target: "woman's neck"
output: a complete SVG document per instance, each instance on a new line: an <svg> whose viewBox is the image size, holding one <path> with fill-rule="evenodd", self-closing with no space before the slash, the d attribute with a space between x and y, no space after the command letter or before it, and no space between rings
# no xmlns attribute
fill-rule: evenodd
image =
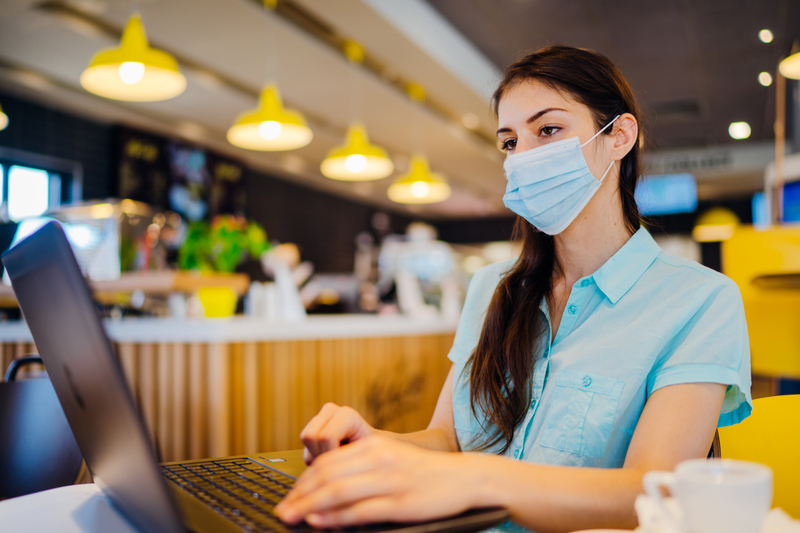
<svg viewBox="0 0 800 533"><path fill-rule="evenodd" d="M565 283L566 287L570 287L578 280L595 272L604 264L627 242L631 235L623 215L619 191L616 187L607 187L612 184L616 184L616 180L608 180L597 192L595 196L571 225L563 232L555 236L555 247L559 268L555 275Z"/></svg>

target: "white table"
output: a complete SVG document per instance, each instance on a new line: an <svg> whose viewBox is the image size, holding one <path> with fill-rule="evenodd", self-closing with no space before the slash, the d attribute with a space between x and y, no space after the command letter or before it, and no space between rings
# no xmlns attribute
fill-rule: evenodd
<svg viewBox="0 0 800 533"><path fill-rule="evenodd" d="M3 533L32 532L77 533L111 532L116 533L138 533L136 529L119 514L95 484L82 484L63 487L11 499L0 502L0 529Z"/></svg>

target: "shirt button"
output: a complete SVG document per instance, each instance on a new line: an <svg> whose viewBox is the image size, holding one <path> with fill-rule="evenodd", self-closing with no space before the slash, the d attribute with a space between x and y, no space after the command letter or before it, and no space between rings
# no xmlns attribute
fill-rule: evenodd
<svg viewBox="0 0 800 533"><path fill-rule="evenodd" d="M530 404L530 408L531 410L534 409L535 401L531 401Z"/></svg>
<svg viewBox="0 0 800 533"><path fill-rule="evenodd" d="M577 307L575 305L571 305L570 307L569 305L568 311L569 313L574 315L577 311Z"/></svg>
<svg viewBox="0 0 800 533"><path fill-rule="evenodd" d="M520 454L520 450L518 449L516 449L514 453L514 458L517 459L518 459Z"/></svg>
<svg viewBox="0 0 800 533"><path fill-rule="evenodd" d="M591 377L587 375L587 376L584 377L582 381L582 385L585 387L587 387L591 385L592 381Z"/></svg>

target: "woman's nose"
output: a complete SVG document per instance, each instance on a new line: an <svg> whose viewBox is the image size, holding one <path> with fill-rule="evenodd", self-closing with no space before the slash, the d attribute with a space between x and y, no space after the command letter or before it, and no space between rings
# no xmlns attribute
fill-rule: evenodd
<svg viewBox="0 0 800 533"><path fill-rule="evenodd" d="M536 147L533 143L522 138L518 138L514 149L514 153L517 154L527 151Z"/></svg>

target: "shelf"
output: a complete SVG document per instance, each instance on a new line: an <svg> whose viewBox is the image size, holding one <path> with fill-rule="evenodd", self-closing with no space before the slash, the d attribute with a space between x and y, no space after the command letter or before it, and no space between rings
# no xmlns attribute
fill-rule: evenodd
<svg viewBox="0 0 800 533"><path fill-rule="evenodd" d="M248 274L238 273L225 274L221 273L204 274L186 271L140 272L129 272L121 274L120 278L116 280L90 282L97 299L101 301L115 301L120 293L130 293L140 290L149 295L166 295L173 292L181 292L190 293L200 288L207 287L230 287L239 295L246 293L249 287L250 280ZM16 300L12 287L0 284L0 307L16 306Z"/></svg>

